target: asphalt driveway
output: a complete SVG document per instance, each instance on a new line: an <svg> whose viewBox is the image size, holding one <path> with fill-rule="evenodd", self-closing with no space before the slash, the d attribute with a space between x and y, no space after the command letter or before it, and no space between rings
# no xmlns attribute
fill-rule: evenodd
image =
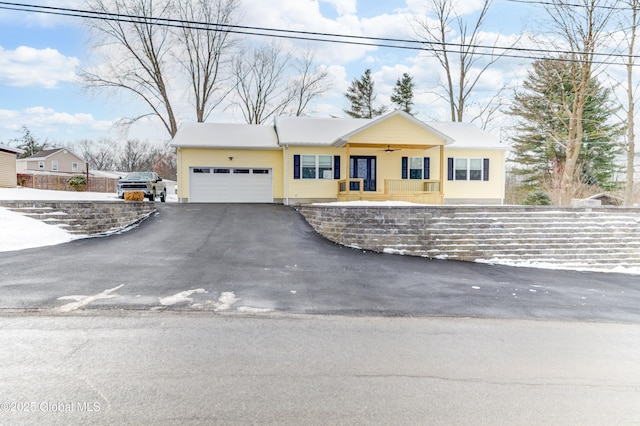
<svg viewBox="0 0 640 426"><path fill-rule="evenodd" d="M634 275L553 271L428 259L373 253L338 246L319 237L294 209L279 205L208 204L161 204L159 213L128 232L107 237L84 239L60 245L0 254L0 309L69 312L100 309L205 311L257 313L304 313L369 315L452 316L640 322L640 278Z"/></svg>

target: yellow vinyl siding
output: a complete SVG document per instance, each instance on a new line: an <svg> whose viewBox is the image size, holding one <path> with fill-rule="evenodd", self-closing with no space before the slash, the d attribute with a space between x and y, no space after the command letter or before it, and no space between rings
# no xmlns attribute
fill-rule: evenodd
<svg viewBox="0 0 640 426"><path fill-rule="evenodd" d="M337 199L338 185L338 180L332 179L328 180L322 179L293 179L294 155L340 155L340 179L345 179L349 177L349 171L350 162L345 148L321 147L289 147L287 154L287 163L288 176L286 177L289 191L289 199ZM430 157L430 180L439 180L439 148L423 149L404 149L387 152L383 149L387 146L383 146L379 148L349 148L349 156L376 156L376 193L384 193L384 179L402 179L402 157Z"/></svg>
<svg viewBox="0 0 640 426"><path fill-rule="evenodd" d="M188 198L189 194L189 167L238 167L267 168L272 169L273 195L275 199L280 199L284 197L283 182L283 177L282 154L281 150L243 150L221 149L189 148L179 148L177 152L178 176L178 195L179 199Z"/></svg>
<svg viewBox="0 0 640 426"><path fill-rule="evenodd" d="M0 187L14 188L17 186L16 167L16 155L11 153L3 152L0 151Z"/></svg>
<svg viewBox="0 0 640 426"><path fill-rule="evenodd" d="M394 116L385 120L354 135L349 139L348 143L359 144L378 144L384 147L388 145L442 145L444 142L441 138L429 132L425 129L415 124L400 116Z"/></svg>
<svg viewBox="0 0 640 426"><path fill-rule="evenodd" d="M476 199L480 198L493 199L504 199L505 195L505 178L504 173L505 151L501 150L473 150L451 149L445 149L445 162L444 167L447 168L447 159L451 157L456 158L468 158L489 159L489 181L455 181L445 180L444 187L445 199ZM447 179L447 175L445 172L445 179Z"/></svg>
<svg viewBox="0 0 640 426"><path fill-rule="evenodd" d="M340 177L343 178L348 175L348 162L346 159L344 148L324 147L301 147L295 146L288 148L287 155L287 180L290 199L336 199L338 190L338 180L334 179L294 179L294 155L328 155L333 156L337 155L341 156L340 165Z"/></svg>

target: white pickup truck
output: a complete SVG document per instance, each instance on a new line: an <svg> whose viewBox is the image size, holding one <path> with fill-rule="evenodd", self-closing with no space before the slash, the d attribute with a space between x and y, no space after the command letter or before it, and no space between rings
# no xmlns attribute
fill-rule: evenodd
<svg viewBox="0 0 640 426"><path fill-rule="evenodd" d="M152 201L159 197L161 202L165 202L166 198L166 186L161 177L160 177L154 172L133 172L120 179L117 185L117 195L120 199L124 198L124 193L130 191L140 191L144 192L145 197Z"/></svg>

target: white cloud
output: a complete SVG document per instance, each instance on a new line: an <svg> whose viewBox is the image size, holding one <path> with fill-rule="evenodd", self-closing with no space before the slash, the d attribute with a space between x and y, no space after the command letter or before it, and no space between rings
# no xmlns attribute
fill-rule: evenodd
<svg viewBox="0 0 640 426"><path fill-rule="evenodd" d="M453 10L460 15L465 15L480 11L485 0L453 0ZM422 0L407 0L407 8L414 13L427 14L431 13L433 11L434 7L433 3Z"/></svg>
<svg viewBox="0 0 640 426"><path fill-rule="evenodd" d="M74 139L100 135L107 136L106 133L110 132L114 125L115 121L103 120L96 120L90 113L76 113L58 112L53 109L40 106L36 106L20 110L12 110L0 109L0 129L3 129L3 133L0 137L3 140L8 140L19 136L18 132L23 125L27 126L37 138L47 138L62 142Z"/></svg>
<svg viewBox="0 0 640 426"><path fill-rule="evenodd" d="M319 0L330 4L334 6L338 15L356 14L357 8L357 0Z"/></svg>
<svg viewBox="0 0 640 426"><path fill-rule="evenodd" d="M79 22L78 18L73 18L47 13L23 13L18 16L19 20L24 20L25 24L31 27L53 28L54 27L72 24L78 24ZM78 9L86 9L86 2L83 0L48 0L44 1L39 1L37 5L52 7Z"/></svg>
<svg viewBox="0 0 640 426"><path fill-rule="evenodd" d="M246 3L242 13L241 25L254 26L299 31L304 31L333 34L356 35L370 35L363 32L362 21L356 16L350 13L345 13L334 20L324 17L320 12L319 3L314 0L262 0L258 2L252 2L250 6ZM341 65L359 59L369 51L377 49L370 46L360 46L343 44L302 41L287 41L291 43L302 45L311 45L316 51L316 59L320 62L332 65L336 64ZM350 10L350 4L355 2L334 0L333 4L340 7L344 11ZM270 41L267 39L252 39L261 42Z"/></svg>
<svg viewBox="0 0 640 426"><path fill-rule="evenodd" d="M26 46L20 46L13 50L6 50L0 47L0 85L19 87L40 87L49 89L56 88L60 82L72 82L76 77L75 69L81 63L77 58L64 56L58 50L49 48L37 49Z"/></svg>

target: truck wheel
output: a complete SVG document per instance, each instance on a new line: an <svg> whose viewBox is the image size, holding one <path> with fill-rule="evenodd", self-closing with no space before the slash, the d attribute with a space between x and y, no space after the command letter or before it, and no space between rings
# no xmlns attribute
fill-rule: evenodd
<svg viewBox="0 0 640 426"><path fill-rule="evenodd" d="M148 198L150 202L151 201L154 201L155 197L153 193L151 193Z"/></svg>
<svg viewBox="0 0 640 426"><path fill-rule="evenodd" d="M160 200L161 202L165 202L166 200L166 190L164 190L160 195Z"/></svg>

